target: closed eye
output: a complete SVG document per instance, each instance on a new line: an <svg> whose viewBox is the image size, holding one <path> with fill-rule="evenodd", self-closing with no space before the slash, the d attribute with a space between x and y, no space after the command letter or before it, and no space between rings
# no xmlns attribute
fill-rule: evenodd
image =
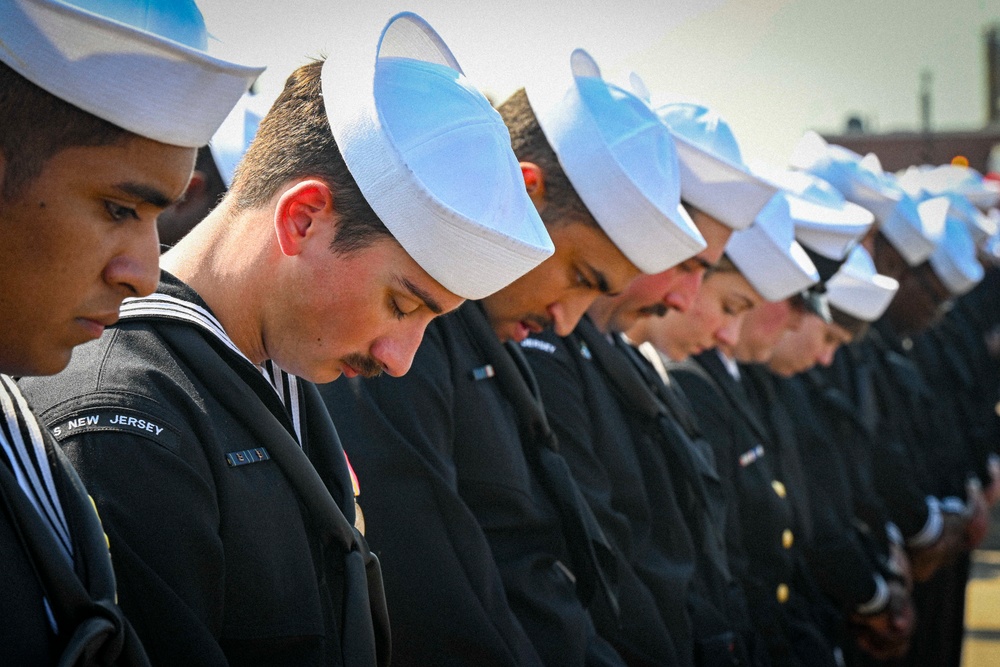
<svg viewBox="0 0 1000 667"><path fill-rule="evenodd" d="M109 217L116 222L123 222L127 220L140 220L139 216L137 212L134 208L123 206L107 200L105 200L104 205Z"/></svg>

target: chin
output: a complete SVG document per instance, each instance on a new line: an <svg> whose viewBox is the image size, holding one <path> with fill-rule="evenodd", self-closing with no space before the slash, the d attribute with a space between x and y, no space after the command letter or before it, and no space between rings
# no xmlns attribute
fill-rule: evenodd
<svg viewBox="0 0 1000 667"><path fill-rule="evenodd" d="M43 357L21 358L5 361L0 371L5 374L17 377L30 376L49 376L57 374L64 370L69 364L72 354L72 347L64 350L52 351Z"/></svg>

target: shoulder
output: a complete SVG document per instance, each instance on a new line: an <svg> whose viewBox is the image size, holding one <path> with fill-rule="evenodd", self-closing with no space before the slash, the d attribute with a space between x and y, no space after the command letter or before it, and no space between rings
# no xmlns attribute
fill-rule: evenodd
<svg viewBox="0 0 1000 667"><path fill-rule="evenodd" d="M47 425L58 442L82 434L111 432L132 434L157 443L176 453L183 434L188 431L193 413L204 409L199 390L166 345L150 327L135 324L109 329L101 339L77 348L68 367L59 374L48 377L21 378L19 385L41 421Z"/></svg>

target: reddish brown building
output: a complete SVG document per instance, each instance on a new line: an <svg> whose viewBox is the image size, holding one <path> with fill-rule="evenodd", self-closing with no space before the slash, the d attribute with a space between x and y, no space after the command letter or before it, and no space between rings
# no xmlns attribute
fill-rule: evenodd
<svg viewBox="0 0 1000 667"><path fill-rule="evenodd" d="M967 158L970 166L982 172L988 171L989 155L995 146L1000 146L1000 125L977 131L935 132L927 134L919 132L898 132L883 134L856 133L824 136L828 142L844 146L861 154L872 152L878 156L884 169L888 171L898 171L911 165L924 164L948 164L956 155ZM994 163L993 169L998 169Z"/></svg>

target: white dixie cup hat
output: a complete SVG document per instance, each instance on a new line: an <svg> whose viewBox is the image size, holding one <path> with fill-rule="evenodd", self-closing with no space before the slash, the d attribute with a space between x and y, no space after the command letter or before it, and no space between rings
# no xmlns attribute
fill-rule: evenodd
<svg viewBox="0 0 1000 667"><path fill-rule="evenodd" d="M466 299L480 299L496 292L540 264L554 252L553 245L525 189L522 173L512 150L506 125L484 96L468 80L448 47L428 23L413 13L400 13L388 20L376 45L364 40L339 40L322 68L323 99L331 130L348 168L370 206L409 255L446 289Z"/></svg>
<svg viewBox="0 0 1000 667"><path fill-rule="evenodd" d="M943 237L928 260L933 271L953 296L959 296L966 293L982 280L985 271L977 258L976 246L966 224L950 215L946 220Z"/></svg>
<svg viewBox="0 0 1000 667"><path fill-rule="evenodd" d="M55 96L91 114L138 135L169 145L196 147L204 146L243 93L264 69L236 64L208 54L208 36L202 16L193 0L5 0L0 3L0 59L20 75Z"/></svg>
<svg viewBox="0 0 1000 667"><path fill-rule="evenodd" d="M921 211L915 200L898 185L893 176L884 172L877 157L873 153L863 157L841 146L827 144L816 132L808 131L794 150L789 163L792 167L806 171L827 181L841 192L847 200L864 207L873 213L882 233L910 266L918 266L929 257L942 233L944 214L933 207Z"/></svg>
<svg viewBox="0 0 1000 667"><path fill-rule="evenodd" d="M855 246L850 252L847 259L835 275L827 282L826 293L829 305L852 317L867 322L873 322L879 319L885 311L899 288L898 282L894 279L877 273L872 259L867 251L861 246Z"/></svg>
<svg viewBox="0 0 1000 667"><path fill-rule="evenodd" d="M658 107L657 114L670 129L675 139L681 167L681 187L683 199L713 217L735 230L746 229L779 189L778 185L770 182L765 176L755 173L744 163L738 143L728 123L714 111L702 105L684 102L677 102Z"/></svg>
<svg viewBox="0 0 1000 667"><path fill-rule="evenodd" d="M690 258L707 247L705 241L680 203L680 177L674 142L669 132L646 102L632 93L605 81L596 63L585 50L576 49L570 59L572 80L565 86L528 87L526 92L533 111L545 136L573 187L597 222L611 240L640 271L649 274L659 273Z"/></svg>
<svg viewBox="0 0 1000 667"><path fill-rule="evenodd" d="M753 224L746 229L734 232L726 246L726 254L749 282L766 301L779 301L800 293L818 282L820 277L816 268L801 245L795 239L795 225L786 197L774 196L757 216Z"/></svg>
<svg viewBox="0 0 1000 667"><path fill-rule="evenodd" d="M908 190L915 188L923 189L931 196L946 194L954 194L964 196L975 206L984 212L1000 203L1000 183L985 179L976 169L959 165L948 164L935 167L925 165L909 167L899 178L900 185Z"/></svg>
<svg viewBox="0 0 1000 667"><path fill-rule="evenodd" d="M981 210L973 200L974 197L982 204L996 199L987 187L998 185L985 180L974 170L964 167L949 165L934 167L924 165L909 167L896 179L901 188L918 201L940 196L947 197L951 203L949 215L958 218L967 225L977 247L981 246L998 231L996 224L985 212L988 206ZM974 188L976 177L982 185L979 189Z"/></svg>
<svg viewBox="0 0 1000 667"><path fill-rule="evenodd" d="M783 191L778 194L787 200L791 217L794 221L796 240L814 255L830 260L843 261L851 250L869 230L874 222L874 215L865 208L847 201L839 191L823 179L806 172L783 169L759 163L753 163L754 172L763 174L771 181L780 185Z"/></svg>

